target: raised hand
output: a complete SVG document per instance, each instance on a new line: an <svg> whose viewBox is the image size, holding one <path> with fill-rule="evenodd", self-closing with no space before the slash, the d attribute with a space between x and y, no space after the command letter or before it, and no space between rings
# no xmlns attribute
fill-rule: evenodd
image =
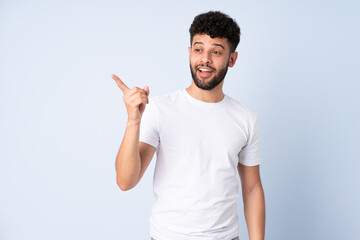
<svg viewBox="0 0 360 240"><path fill-rule="evenodd" d="M111 76L116 82L118 86L122 91L124 94L123 99L125 103L127 109L128 117L128 121L133 121L139 123L141 120L142 115L145 109L147 103L149 103L148 97L149 95L149 88L150 87L146 86L142 89L138 87L133 87L135 88L130 89L126 86L124 82L121 81L119 77L114 74L111 74Z"/></svg>

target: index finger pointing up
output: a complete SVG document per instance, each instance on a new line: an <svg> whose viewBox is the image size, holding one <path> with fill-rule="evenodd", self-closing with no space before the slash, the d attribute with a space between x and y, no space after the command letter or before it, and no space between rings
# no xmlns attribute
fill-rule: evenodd
<svg viewBox="0 0 360 240"><path fill-rule="evenodd" d="M111 77L115 80L117 84L124 94L129 90L131 90L125 85L126 84L122 82L119 77L114 74L111 74Z"/></svg>

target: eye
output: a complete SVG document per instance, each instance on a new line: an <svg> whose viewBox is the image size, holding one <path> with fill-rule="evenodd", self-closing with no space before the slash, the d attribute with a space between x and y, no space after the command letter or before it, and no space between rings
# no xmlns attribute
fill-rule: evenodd
<svg viewBox="0 0 360 240"><path fill-rule="evenodd" d="M195 52L200 52L202 50L200 49L194 49Z"/></svg>
<svg viewBox="0 0 360 240"><path fill-rule="evenodd" d="M222 54L220 52L215 50L214 52L213 50L213 53L219 55L217 54Z"/></svg>

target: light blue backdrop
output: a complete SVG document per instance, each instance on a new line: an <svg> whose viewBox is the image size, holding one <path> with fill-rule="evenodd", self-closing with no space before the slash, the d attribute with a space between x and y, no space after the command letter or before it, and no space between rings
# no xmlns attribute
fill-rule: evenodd
<svg viewBox="0 0 360 240"><path fill-rule="evenodd" d="M210 10L221 10L237 20L242 32L238 60L225 79L224 92L253 109L259 116L261 132L261 173L266 200L266 239L287 240L335 240L360 239L359 146L360 101L359 92L359 46L360 38L359 3L355 1L105 1L3 1L0 6L0 239L8 240L107 239L149 239L149 218L153 201L152 184L155 157L140 183L132 190L123 193L115 183L115 158L125 130L127 115L122 93L109 74L114 73L119 75L129 87L149 85L151 97L188 87L191 81L188 63L189 27L195 15ZM248 239L241 198L238 203L240 239Z"/></svg>

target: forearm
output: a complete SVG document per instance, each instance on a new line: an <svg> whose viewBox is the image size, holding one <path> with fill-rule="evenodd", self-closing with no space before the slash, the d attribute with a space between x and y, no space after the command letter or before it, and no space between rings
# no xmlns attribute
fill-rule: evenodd
<svg viewBox="0 0 360 240"><path fill-rule="evenodd" d="M248 230L250 240L263 240L265 233L265 201L263 189L261 185L252 190L251 192L243 193L244 209L244 213Z"/></svg>
<svg viewBox="0 0 360 240"><path fill-rule="evenodd" d="M130 189L137 184L138 179L141 167L140 155L139 150L139 140L140 122L130 122L128 121L125 132L123 140L119 149L115 164L117 177L116 177L117 183L122 190L126 190Z"/></svg>

